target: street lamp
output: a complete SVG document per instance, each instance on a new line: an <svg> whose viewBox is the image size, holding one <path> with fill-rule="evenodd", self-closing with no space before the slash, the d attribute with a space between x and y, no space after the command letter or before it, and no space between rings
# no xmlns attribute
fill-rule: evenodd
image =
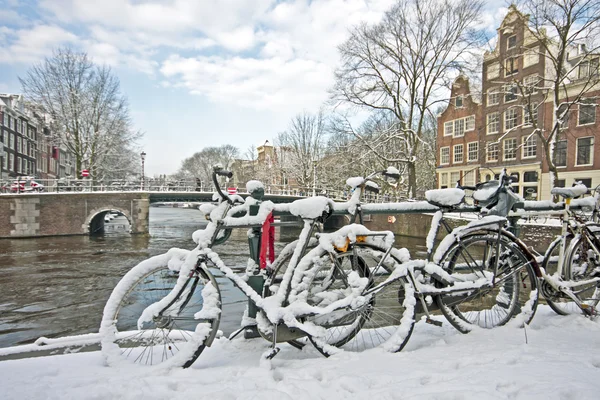
<svg viewBox="0 0 600 400"><path fill-rule="evenodd" d="M316 195L317 174L317 161L315 158L313 161L313 191L312 196L315 197Z"/></svg>
<svg viewBox="0 0 600 400"><path fill-rule="evenodd" d="M143 150L140 154L141 160L141 175L142 173L141 182L141 189L143 192L144 188L145 178L144 165L146 153Z"/></svg>

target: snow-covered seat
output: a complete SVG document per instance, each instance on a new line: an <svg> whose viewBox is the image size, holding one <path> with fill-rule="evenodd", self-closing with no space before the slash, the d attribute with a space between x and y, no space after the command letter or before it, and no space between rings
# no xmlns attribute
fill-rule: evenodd
<svg viewBox="0 0 600 400"><path fill-rule="evenodd" d="M435 205L441 207L450 207L455 206L462 203L464 199L465 195L464 190L456 188L448 188L444 189L438 189L430 190L426 191L425 195L426 199L430 204Z"/></svg>
<svg viewBox="0 0 600 400"><path fill-rule="evenodd" d="M293 215L305 219L316 219L333 212L334 204L332 200L326 197L320 196L296 200L289 204L289 212Z"/></svg>
<svg viewBox="0 0 600 400"><path fill-rule="evenodd" d="M583 195L587 193L587 187L582 184L578 184L572 187L566 188L555 187L551 191L551 195L558 195L569 199Z"/></svg>

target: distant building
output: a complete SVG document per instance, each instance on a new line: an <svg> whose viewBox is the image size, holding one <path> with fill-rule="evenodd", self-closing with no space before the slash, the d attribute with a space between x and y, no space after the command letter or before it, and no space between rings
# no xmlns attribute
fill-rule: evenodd
<svg viewBox="0 0 600 400"><path fill-rule="evenodd" d="M2 143L2 165L1 176L5 179L20 176L35 175L37 170L37 147L38 127L25 106L22 95L0 94L0 136Z"/></svg>
<svg viewBox="0 0 600 400"><path fill-rule="evenodd" d="M513 4L499 28L495 50L484 53L481 94L472 92L467 77L459 76L454 82L448 107L438 116L437 159L437 187L453 187L460 178L464 185L493 179L505 166L513 177L513 189L527 199L550 199L549 172L542 147L533 132L531 121L535 120L544 129L551 129L553 109L550 96L545 103L543 93L536 91L534 82L553 75L552 65L547 65L542 47L528 28L528 16L521 14ZM575 180L580 181L592 188L600 184L600 148L596 143L600 133L598 102L600 88L595 88L586 95L589 99L585 103L572 106L568 119L564 123L555 148L555 161L559 167L559 181L556 186L570 186ZM566 87L564 98L573 93L587 75L598 72L598 55L590 55L581 48L574 48L568 55L568 62L574 66L584 57L590 58L585 70L573 67L571 83ZM515 82L519 82L523 88L530 88L529 96L534 105L539 105L530 116Z"/></svg>

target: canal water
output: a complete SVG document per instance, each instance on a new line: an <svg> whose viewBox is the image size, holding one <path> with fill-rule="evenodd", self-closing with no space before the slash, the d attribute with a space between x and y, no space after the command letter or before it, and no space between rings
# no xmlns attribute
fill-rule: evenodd
<svg viewBox="0 0 600 400"><path fill-rule="evenodd" d="M150 211L150 236L130 235L124 227L127 221L124 217L117 217L108 223L104 236L72 236L9 240L0 240L0 347L31 343L41 336L56 337L89 333L98 331L104 305L115 285L127 271L144 259L164 252L173 247L192 249L196 246L191 239L192 233L206 225L203 215L197 209L153 207ZM245 297L227 281L219 279L225 305L220 329L227 333L237 329L245 306ZM216 249L228 265L244 268L248 257L247 233L239 229L230 240Z"/></svg>
<svg viewBox="0 0 600 400"><path fill-rule="evenodd" d="M127 222L124 217L118 217L109 222L104 236L74 236L11 240L0 240L0 348L33 342L40 336L57 337L97 332L99 326L104 305L115 285L127 271L144 259L164 252L173 247L192 249L195 245L191 238L192 232L207 225L202 215L197 209L154 207L150 209L150 232L148 236L130 235L124 227ZM223 297L223 313L220 329L227 334L237 329L247 300L228 280L220 278L219 283ZM227 265L243 269L247 263L248 253L247 234L245 229L238 229L226 243L216 248ZM419 259L424 239L420 238L396 237L396 243L408 248L413 256ZM540 237L534 228L532 235Z"/></svg>

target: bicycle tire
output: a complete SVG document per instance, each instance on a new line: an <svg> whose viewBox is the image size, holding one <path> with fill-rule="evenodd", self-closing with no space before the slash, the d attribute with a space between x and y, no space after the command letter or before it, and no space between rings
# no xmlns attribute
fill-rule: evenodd
<svg viewBox="0 0 600 400"><path fill-rule="evenodd" d="M216 278L205 268L196 268L187 278L185 289L164 310L168 316L156 317L140 326L139 319L146 308L167 296L175 286L179 272L170 270L166 265L149 262L140 264L128 272L114 289L105 307L100 330L103 355L109 365L133 364L140 365L188 368L197 359L207 345L211 343L217 333L221 312L221 300ZM209 312L209 316L197 315L202 310Z"/></svg>
<svg viewBox="0 0 600 400"><path fill-rule="evenodd" d="M447 320L462 333L468 333L476 326L484 328L492 328L506 324L517 315L522 315L522 323L529 324L535 313L538 301L537 278L532 266L535 262L530 254L524 252L507 232L500 231L500 252L501 256L499 270L494 280L502 281L491 288L473 289L470 295L444 294L436 296L436 301ZM440 264L448 273L456 275L462 272L482 278L485 273L493 272L497 250L498 230L486 230L465 235L451 245L442 257Z"/></svg>
<svg viewBox="0 0 600 400"><path fill-rule="evenodd" d="M348 351L358 352L381 346L391 352L398 352L404 348L412 333L415 321L415 307L414 289L411 283L404 278L400 278L376 292L368 295L369 300L356 310L345 311L332 323L332 315L326 314L322 316L308 317L308 321L325 328L326 334L323 338L308 337L312 344L321 354L328 356L341 349ZM369 282L365 291L384 281L394 268L394 263L401 263L389 254L387 264L377 272L372 269L386 252L385 249L365 243L356 243L346 251L335 254L335 263L331 260L330 253L325 252L314 260L322 260L321 264L311 271L313 277L307 288L309 305L324 306L323 302L330 302L335 298L335 292L346 289L345 278L354 270L362 278L368 278Z"/></svg>
<svg viewBox="0 0 600 400"><path fill-rule="evenodd" d="M571 243L567 248L568 252L565 256L565 262L563 268L562 280L576 282L591 278L597 268L600 268L600 254L596 253L590 245L584 234L573 237ZM553 296L548 294L546 300L550 307L559 315L569 315L583 312L568 296L552 291ZM591 284L590 286L575 293L579 301L587 306L595 308L600 301L600 289L596 284ZM596 231L589 231L596 239L600 239L600 232Z"/></svg>

